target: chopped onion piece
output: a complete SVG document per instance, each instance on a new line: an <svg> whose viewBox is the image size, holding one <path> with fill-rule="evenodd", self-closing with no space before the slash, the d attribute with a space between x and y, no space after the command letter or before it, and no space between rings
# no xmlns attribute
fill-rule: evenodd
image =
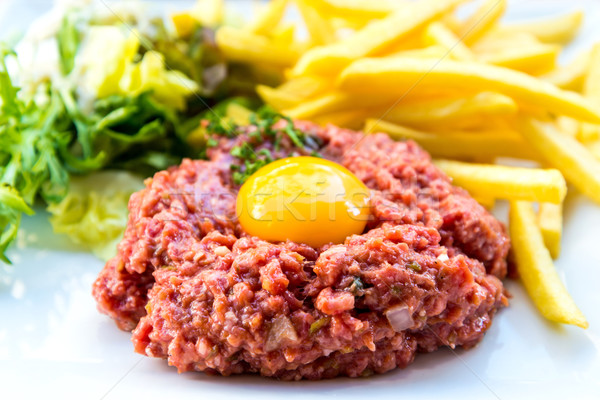
<svg viewBox="0 0 600 400"><path fill-rule="evenodd" d="M295 344L298 340L298 336L289 318L283 315L278 315L274 319L265 344L264 350L268 352L275 350L286 344Z"/></svg>
<svg viewBox="0 0 600 400"><path fill-rule="evenodd" d="M437 259L442 262L449 260L449 258L447 254L445 253L441 254L437 257Z"/></svg>
<svg viewBox="0 0 600 400"><path fill-rule="evenodd" d="M384 312L388 320L394 331L399 332L403 331L413 326L414 322L412 318L411 313L409 309L406 305L399 305L394 307L390 308Z"/></svg>

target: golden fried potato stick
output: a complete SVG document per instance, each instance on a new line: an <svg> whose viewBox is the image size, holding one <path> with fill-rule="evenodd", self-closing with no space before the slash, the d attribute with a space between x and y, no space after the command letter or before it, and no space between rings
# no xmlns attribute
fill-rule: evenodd
<svg viewBox="0 0 600 400"><path fill-rule="evenodd" d="M424 38L425 43L432 45L438 45L444 48L451 58L457 60L472 61L476 58L472 51L464 44L458 36L457 36L441 22L437 21L432 23L431 23L425 31Z"/></svg>
<svg viewBox="0 0 600 400"><path fill-rule="evenodd" d="M252 21L246 29L255 34L269 36L273 30L281 21L285 13L288 4L288 0L271 0L257 12L256 17L252 19Z"/></svg>
<svg viewBox="0 0 600 400"><path fill-rule="evenodd" d="M588 147L590 151L595 158L600 161L600 140L593 142L588 144Z"/></svg>
<svg viewBox="0 0 600 400"><path fill-rule="evenodd" d="M388 58L395 57L422 58L427 59L440 59L448 56L448 51L444 47L437 45L433 45L425 47L416 49L405 50L401 50L387 54L384 57Z"/></svg>
<svg viewBox="0 0 600 400"><path fill-rule="evenodd" d="M493 197L488 196L480 194L475 193L471 195L478 203L488 210L492 210L495 207L496 201Z"/></svg>
<svg viewBox="0 0 600 400"><path fill-rule="evenodd" d="M562 204L543 203L539 203L539 208L537 216L537 224L542 234L545 245L554 260L559 257L561 248L562 226Z"/></svg>
<svg viewBox="0 0 600 400"><path fill-rule="evenodd" d="M391 14L385 18L371 23L361 30L346 38L333 44L314 48L304 53L293 69L293 74L297 76L306 74L329 75L336 74L353 61L360 58L378 53L412 34L434 19L438 18L465 0L425 0L409 3L399 11Z"/></svg>
<svg viewBox="0 0 600 400"><path fill-rule="evenodd" d="M307 2L314 7L318 8L324 12L332 16L337 16L345 18L359 18L365 20L384 17L406 5L407 1L403 0L318 0L308 0Z"/></svg>
<svg viewBox="0 0 600 400"><path fill-rule="evenodd" d="M352 94L345 93L336 91L332 91L314 99L300 103L296 107L285 110L282 110L283 114L287 115L295 119L310 119L317 116L360 108L382 106L393 101L390 96L383 96L376 93L368 94L364 96L358 97Z"/></svg>
<svg viewBox="0 0 600 400"><path fill-rule="evenodd" d="M472 132L447 132L439 134L419 131L381 120L373 119L367 119L364 129L366 133L384 132L397 140L413 140L423 147L434 157L448 158L467 159L506 157L534 160L539 157L522 138L515 132L508 131Z"/></svg>
<svg viewBox="0 0 600 400"><path fill-rule="evenodd" d="M347 110L335 112L314 117L312 121L322 126L325 126L331 124L339 127L356 130L360 130L364 126L366 118L372 114L372 110L366 109L355 109L351 110Z"/></svg>
<svg viewBox="0 0 600 400"><path fill-rule="evenodd" d="M327 91L333 89L333 84L330 80L315 76L301 76L303 77L294 78L287 81L278 86L277 89L284 91L293 95L297 96L301 99L311 98L318 95L323 94Z"/></svg>
<svg viewBox="0 0 600 400"><path fill-rule="evenodd" d="M556 118L556 123L557 129L563 133L576 138L579 134L581 127L582 123L579 121L569 117L564 116L560 116Z"/></svg>
<svg viewBox="0 0 600 400"><path fill-rule="evenodd" d="M507 7L507 3L506 0L487 0L465 21L457 35L462 41L468 45L474 43L482 37L493 28L505 12Z"/></svg>
<svg viewBox="0 0 600 400"><path fill-rule="evenodd" d="M533 35L542 42L547 43L565 44L572 40L577 34L582 24L584 16L583 12L579 10L574 12L533 21L518 23L513 23L499 28L503 31L510 32L526 32Z"/></svg>
<svg viewBox="0 0 600 400"><path fill-rule="evenodd" d="M597 43L593 48L591 52L587 73L584 80L583 89L583 95L596 105L600 107L600 43ZM600 139L600 125L596 124L589 124L582 124L578 139L582 142L590 142Z"/></svg>
<svg viewBox="0 0 600 400"><path fill-rule="evenodd" d="M583 87L583 91L584 95L590 97L600 104L600 43L597 43L593 48L590 54L590 58L589 63L587 66L587 74L584 83Z"/></svg>
<svg viewBox="0 0 600 400"><path fill-rule="evenodd" d="M545 202L558 204L563 201L567 191L566 183L560 172L555 169L547 169L512 167L497 165L475 164L446 160L435 160L434 163L449 176L453 179L453 183L464 188L469 192L482 193L497 199L519 200Z"/></svg>
<svg viewBox="0 0 600 400"><path fill-rule="evenodd" d="M223 21L224 13L224 0L199 0L195 2L195 3L190 12L194 18L200 22L204 25L214 27L219 25Z"/></svg>
<svg viewBox="0 0 600 400"><path fill-rule="evenodd" d="M297 106L302 100L302 99L297 96L281 90L264 85L256 85L256 92L264 102L275 109L279 111Z"/></svg>
<svg viewBox="0 0 600 400"><path fill-rule="evenodd" d="M600 138L600 125L596 124L582 123L580 129L576 136L579 141L583 143L592 142Z"/></svg>
<svg viewBox="0 0 600 400"><path fill-rule="evenodd" d="M561 49L559 45L544 44L540 44L528 46L522 46L516 43L515 46L509 47L502 50L483 53L478 55L479 60L483 62L524 72L533 75L538 75L547 72L555 67L557 58Z"/></svg>
<svg viewBox="0 0 600 400"><path fill-rule="evenodd" d="M362 59L354 62L343 71L338 80L338 86L341 90L358 93L367 91L385 94L395 93L399 98L407 92L442 87L449 90L454 89L473 92L482 90L500 92L520 102L547 109L548 111L596 123L600 122L600 109L578 94L558 89L553 85L520 72L501 67L474 63L445 60L437 61L422 59L405 59L396 57L379 59L373 58Z"/></svg>
<svg viewBox="0 0 600 400"><path fill-rule="evenodd" d="M433 99L415 102L401 102L385 111L385 119L402 125L412 125L437 127L467 122L478 117L487 118L491 116L505 116L516 115L518 108L517 104L509 97L493 92L483 92L461 98Z"/></svg>
<svg viewBox="0 0 600 400"><path fill-rule="evenodd" d="M252 34L248 32L225 26L218 29L215 36L216 42L220 49L224 54L226 58L233 61L246 62L254 64L267 64L275 66L286 67L293 66L299 57L299 53L294 47L279 45L262 36Z"/></svg>
<svg viewBox="0 0 600 400"><path fill-rule="evenodd" d="M267 104L279 111L294 107L303 101L318 96L331 89L331 83L326 80L317 77L305 76L292 79L275 88L259 84L256 88L257 93L263 100Z"/></svg>
<svg viewBox="0 0 600 400"><path fill-rule="evenodd" d="M581 91L585 77L587 73L591 54L589 51L584 51L577 56L574 60L565 66L560 66L539 77L553 84L562 89L576 91Z"/></svg>
<svg viewBox="0 0 600 400"><path fill-rule="evenodd" d="M269 36L272 41L276 44L281 45L292 46L294 45L295 25L291 24L283 23L273 29Z"/></svg>
<svg viewBox="0 0 600 400"><path fill-rule="evenodd" d="M172 22L178 37L182 38L186 38L190 36L196 26L198 22L191 14L190 12L182 12L171 15L171 20Z"/></svg>
<svg viewBox="0 0 600 400"><path fill-rule="evenodd" d="M317 9L308 4L310 0L296 0L296 3L307 28L311 41L311 45L316 46L330 44L337 41L336 33L329 20L323 17Z"/></svg>
<svg viewBox="0 0 600 400"><path fill-rule="evenodd" d="M557 130L552 122L544 122L530 118L523 117L518 119L518 129L529 144L545 159L548 164L560 170L567 180L585 195L594 201L600 204L600 163L584 145L580 143L574 138L564 134Z"/></svg>
<svg viewBox="0 0 600 400"><path fill-rule="evenodd" d="M510 203L509 222L509 228L513 251L519 275L529 295L538 309L544 317L552 321L565 324L571 324L585 329L590 325L571 297L562 283L553 265L551 256L543 241L542 235L536 223L536 217L532 205L523 201L514 201Z"/></svg>
<svg viewBox="0 0 600 400"><path fill-rule="evenodd" d="M215 27L222 23L224 12L224 0L198 0L189 11L179 12L172 15L171 19L177 33L178 37L185 38L189 37L193 32L196 27L200 24L206 26Z"/></svg>

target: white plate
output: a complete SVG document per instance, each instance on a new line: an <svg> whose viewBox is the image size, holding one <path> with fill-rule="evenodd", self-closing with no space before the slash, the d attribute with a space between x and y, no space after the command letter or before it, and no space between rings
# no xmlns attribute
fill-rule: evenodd
<svg viewBox="0 0 600 400"><path fill-rule="evenodd" d="M513 296L510 307L499 312L493 325L480 345L468 351L443 350L430 354L420 354L408 368L364 379L339 379L317 382L280 382L253 376L231 377L213 377L198 373L179 374L162 360L147 358L133 353L129 334L118 330L111 320L97 312L91 293L91 284L103 265L91 255L80 252L62 238L53 235L43 212L24 220L20 245L9 251L15 266L0 269L0 395L3 399L47 397L65 399L110 399L167 396L180 399L270 399L363 398L453 399L505 399L537 397L547 399L600 398L600 252L600 208L572 193L567 199L563 251L556 265L567 287L590 322L589 330L551 324L541 318L517 282L505 282ZM569 10L579 5L586 8L587 23L573 48L587 47L600 38L600 4L592 2L528 1L511 4L509 17L528 17ZM0 16L0 23L10 19L13 26L30 23L33 3L43 8L45 2L13 2L11 13ZM496 213L503 219L505 212L500 206ZM6 10L0 1L0 14Z"/></svg>

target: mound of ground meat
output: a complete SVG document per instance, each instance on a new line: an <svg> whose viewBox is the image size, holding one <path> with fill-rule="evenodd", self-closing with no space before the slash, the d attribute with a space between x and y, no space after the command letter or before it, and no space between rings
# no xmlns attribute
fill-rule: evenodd
<svg viewBox="0 0 600 400"><path fill-rule="evenodd" d="M506 275L506 257L510 244L503 226L463 190L452 186L450 180L432 164L429 155L412 142L395 142L384 134L367 135L330 126L323 128L299 121L296 126L321 141L321 155L341 164L358 176L372 191L372 217L363 234L348 237L344 243L330 244L316 249L299 242L272 243L245 234L235 219L235 198L238 188L233 182L230 165L238 162L230 153L232 147L250 139L246 134L233 139L218 138L218 145L210 149L207 161L184 160L181 165L158 173L146 182L147 188L131 196L129 224L116 256L108 262L92 288L100 310L113 318L121 329L132 330L135 351L149 356L164 358L181 372L194 370L223 374L254 373L284 379L321 379L342 375L354 377L384 372L410 364L418 351L430 352L441 346L473 346L482 338L498 308L508 305L500 279ZM268 141L256 144L277 154L305 154L284 138L276 147Z"/></svg>

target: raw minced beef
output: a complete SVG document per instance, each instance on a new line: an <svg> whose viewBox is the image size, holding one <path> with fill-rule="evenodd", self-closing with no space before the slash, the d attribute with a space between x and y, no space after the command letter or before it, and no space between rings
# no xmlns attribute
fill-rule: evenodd
<svg viewBox="0 0 600 400"><path fill-rule="evenodd" d="M509 242L504 227L462 189L452 186L451 181L431 163L429 155L412 142L395 142L384 134L367 135L331 126L324 128L298 121L297 127L322 142L321 155L343 165L355 174L372 190L372 216L364 233L316 249L298 242L271 243L245 234L235 219L235 198L238 188L233 182L230 165L239 162L229 153L233 146L250 139L246 134L233 139L219 138L217 146L209 150L209 160L184 160L180 166L160 172L146 182L147 188L131 196L129 224L116 256L108 262L92 288L100 310L114 318L120 328L133 331L135 351L149 356L165 358L180 371L193 370L224 374L255 373L285 379L316 379L381 373L410 364L418 351L432 351L441 346L473 346L482 338L498 308L508 305L500 279L505 276ZM268 148L277 155L306 153L283 139L276 150L269 141L255 145Z"/></svg>

